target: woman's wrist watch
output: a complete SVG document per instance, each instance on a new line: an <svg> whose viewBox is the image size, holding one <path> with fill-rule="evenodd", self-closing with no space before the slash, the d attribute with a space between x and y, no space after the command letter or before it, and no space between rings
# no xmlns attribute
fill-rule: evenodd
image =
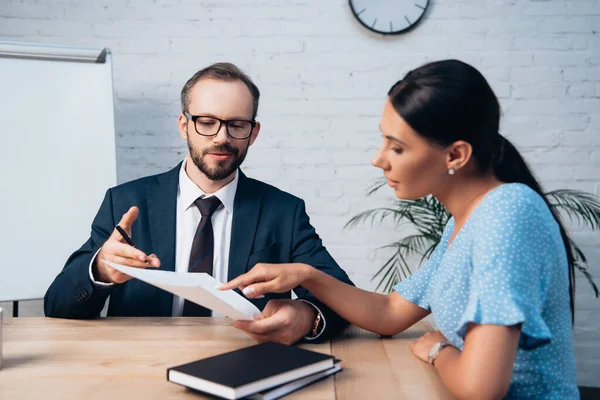
<svg viewBox="0 0 600 400"><path fill-rule="evenodd" d="M428 362L433 366L436 359L439 355L442 349L446 347L452 345L445 339L435 343L430 350L428 356Z"/></svg>

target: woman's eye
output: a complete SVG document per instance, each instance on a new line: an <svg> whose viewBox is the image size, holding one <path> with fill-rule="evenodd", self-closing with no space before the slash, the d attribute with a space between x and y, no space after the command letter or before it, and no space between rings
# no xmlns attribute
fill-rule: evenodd
<svg viewBox="0 0 600 400"><path fill-rule="evenodd" d="M399 148L392 148L393 151L397 154L403 153L402 152L403 150Z"/></svg>

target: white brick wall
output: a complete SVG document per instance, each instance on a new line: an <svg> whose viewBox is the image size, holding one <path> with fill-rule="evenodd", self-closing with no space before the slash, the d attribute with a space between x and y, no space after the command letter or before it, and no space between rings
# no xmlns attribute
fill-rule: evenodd
<svg viewBox="0 0 600 400"><path fill-rule="evenodd" d="M101 0L90 2L71 0L2 0L0 7L0 39L70 45L109 47L113 52L119 182L169 169L182 158L186 149L176 130L180 86L198 69L216 61L230 60L249 72L263 93L259 115L264 127L244 166L247 173L305 198L313 222L331 252L360 287L375 288L370 278L385 256L371 252L399 235L391 227L342 230L345 221L361 210L390 202L393 195L386 190L367 200L363 191L381 174L368 163L379 142L378 121L387 89L410 69L430 60L452 57L472 63L488 78L502 102L505 115L502 131L520 147L547 188L577 188L600 194L600 0L574 1L434 1L422 24L410 33L395 37L380 37L365 30L353 19L346 0L290 0L224 0L211 2L192 0ZM587 283L579 279L576 336L579 383L600 386L600 300L594 299ZM597 234L576 231L576 237L593 264L591 274L600 279L600 240ZM39 314L39 303L26 307L24 315Z"/></svg>

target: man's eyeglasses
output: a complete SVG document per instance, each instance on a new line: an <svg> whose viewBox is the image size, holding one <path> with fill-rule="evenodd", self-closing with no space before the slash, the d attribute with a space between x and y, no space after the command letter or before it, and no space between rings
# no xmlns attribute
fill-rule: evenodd
<svg viewBox="0 0 600 400"><path fill-rule="evenodd" d="M246 139L251 135L252 131L256 125L256 120L250 120L235 119L231 120L224 120L211 116L198 115L194 116L185 111L184 114L188 120L194 122L195 129L197 133L203 136L214 136L219 132L223 124L225 124L228 135L235 139Z"/></svg>

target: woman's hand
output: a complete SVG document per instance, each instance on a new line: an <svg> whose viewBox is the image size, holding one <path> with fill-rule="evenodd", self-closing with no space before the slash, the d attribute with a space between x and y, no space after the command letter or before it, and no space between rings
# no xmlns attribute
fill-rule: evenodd
<svg viewBox="0 0 600 400"><path fill-rule="evenodd" d="M216 288L220 290L226 290L238 288L249 298L258 298L263 297L265 293L282 293L287 292L301 285L308 277L312 269L309 265L297 263L287 264L271 264L257 263L249 272L238 277Z"/></svg>
<svg viewBox="0 0 600 400"><path fill-rule="evenodd" d="M417 357L426 362L428 362L429 353L435 343L446 339L443 334L439 331L435 331L433 332L428 332L415 341L409 342L409 348Z"/></svg>

